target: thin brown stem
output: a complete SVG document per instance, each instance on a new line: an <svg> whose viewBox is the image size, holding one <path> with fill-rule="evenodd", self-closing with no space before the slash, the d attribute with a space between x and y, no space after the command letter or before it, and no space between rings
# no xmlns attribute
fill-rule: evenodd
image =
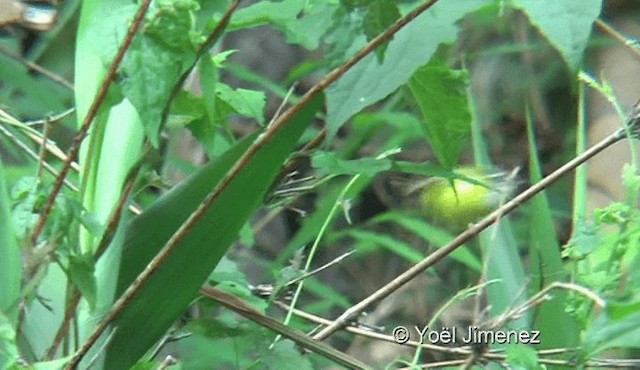
<svg viewBox="0 0 640 370"><path fill-rule="evenodd" d="M594 22L601 30L621 43L626 46L638 57L640 57L640 46L636 41L625 36L610 25L606 22L599 18Z"/></svg>
<svg viewBox="0 0 640 370"><path fill-rule="evenodd" d="M117 70L125 54L142 23L145 15L150 5L151 0L144 0L142 3L133 20L122 43L119 48L96 95L78 132L74 138L62 167L55 181L42 212L39 217L31 237L31 242L35 245L44 227L44 225L53 207L55 200L61 189L64 181L69 171L74 158L77 156L82 142L87 135L88 131L99 108L106 97L108 89L115 78Z"/></svg>
<svg viewBox="0 0 640 370"><path fill-rule="evenodd" d="M173 251L181 240L189 233L191 229L200 219L241 170L245 168L256 153L284 127L290 120L297 113L312 100L315 96L340 77L358 62L388 40L399 30L439 0L429 0L406 15L391 26L383 33L372 40L342 65L331 72L303 96L298 103L287 110L260 135L228 172L212 192L207 195L201 204L178 229L115 303L111 309L96 326L93 331L82 345L72 357L66 369L74 369L80 361L108 326L122 311L138 293L164 261Z"/></svg>

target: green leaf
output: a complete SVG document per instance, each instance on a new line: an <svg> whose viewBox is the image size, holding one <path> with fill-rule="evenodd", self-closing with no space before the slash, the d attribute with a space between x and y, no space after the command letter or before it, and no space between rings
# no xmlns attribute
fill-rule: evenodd
<svg viewBox="0 0 640 370"><path fill-rule="evenodd" d="M538 357L536 352L534 348L527 346L523 344L513 344L507 346L506 349L507 356L506 357L507 362L511 365L518 366L517 368L520 368L532 370L541 370L546 369L539 364Z"/></svg>
<svg viewBox="0 0 640 370"><path fill-rule="evenodd" d="M11 199L5 182L4 167L0 157L0 293L0 313L12 323L17 324L19 305L22 269L21 251L14 231L12 217L10 210Z"/></svg>
<svg viewBox="0 0 640 370"><path fill-rule="evenodd" d="M16 333L15 329L16 325L16 318L10 318L4 313L6 312L4 306L0 311L0 368L7 369L19 359L20 355L16 342ZM17 312L10 315L12 316L16 316L18 310L14 310Z"/></svg>
<svg viewBox="0 0 640 370"><path fill-rule="evenodd" d="M384 62L380 64L375 55L369 55L358 63L327 89L327 99L328 111L327 115L328 137L332 138L340 126L355 113L385 97L407 82L417 68L428 62L440 44L455 42L459 28L455 23L463 16L484 6L494 4L494 0L467 0L452 2L438 2L431 8L399 31L388 45Z"/></svg>
<svg viewBox="0 0 640 370"><path fill-rule="evenodd" d="M180 76L195 59L195 54L192 47L184 47L179 51L167 47L149 37L136 37L133 42L123 61L118 75L123 94L128 98L136 109L144 126L146 135L156 147L159 142L159 132L161 128L163 111L166 104L171 95L174 86L178 81Z"/></svg>
<svg viewBox="0 0 640 370"><path fill-rule="evenodd" d="M424 255L408 244L391 236L381 234L366 230L356 229L351 229L344 232L344 235L354 238L358 244L359 250L367 252L376 252L379 248L383 248L407 260L412 263L416 263L423 259Z"/></svg>
<svg viewBox="0 0 640 370"><path fill-rule="evenodd" d="M455 237L438 228L427 223L422 219L404 213L391 211L393 212L387 212L375 217L372 222L393 222L410 231L421 238L425 241L437 248L444 246ZM449 254L452 259L463 264L468 267L477 272L482 272L482 264L478 257L477 258L465 244Z"/></svg>
<svg viewBox="0 0 640 370"><path fill-rule="evenodd" d="M307 0L284 0L279 2L271 1L261 1L236 11L230 23L229 29L232 30L239 28L244 28L256 26L266 23L282 26L288 22L295 19L303 9Z"/></svg>
<svg viewBox="0 0 640 370"><path fill-rule="evenodd" d="M446 167L452 167L457 163L460 152L467 143L470 130L471 115L468 106L466 89L468 85L468 74L466 70L451 70L442 60L435 59L416 70L409 82L409 86L422 113L423 119L423 128L436 156L441 164Z"/></svg>
<svg viewBox="0 0 640 370"><path fill-rule="evenodd" d="M295 343L290 340L280 340L260 359L260 363L265 367L260 366L256 368L279 370L311 370L314 368L311 363L308 356L306 356L296 347Z"/></svg>
<svg viewBox="0 0 640 370"><path fill-rule="evenodd" d="M227 85L222 83L218 83L216 89L217 98L226 103L235 111L240 114L247 117L253 118L261 124L264 124L264 109L266 102L266 97L263 92L244 89L240 88L234 89Z"/></svg>
<svg viewBox="0 0 640 370"><path fill-rule="evenodd" d="M584 333L583 337L585 338L580 349L581 358L590 358L603 351L610 348L640 348L640 327L637 322L640 322L640 311L633 314L627 315L620 319L614 319L603 313L599 317L595 319L590 328Z"/></svg>
<svg viewBox="0 0 640 370"><path fill-rule="evenodd" d="M196 296L198 288L204 282L232 242L237 238L238 232L259 205L286 158L291 152L324 100L318 97L300 111L253 155L247 164L221 193L208 210L179 243L175 249L115 321L116 330L107 349L105 368L128 368L158 340ZM133 219L126 228L117 293L121 295L178 228L200 204L205 196L214 189L217 184L256 137L252 135L239 143L218 160L209 163L162 197L141 215Z"/></svg>
<svg viewBox="0 0 640 370"><path fill-rule="evenodd" d="M383 32L401 16L400 12L397 5L394 1L382 0L375 0L368 7L363 20L363 28L368 41L371 40ZM383 56L389 42L385 42L375 50L378 57L378 61L383 61Z"/></svg>
<svg viewBox="0 0 640 370"><path fill-rule="evenodd" d="M194 31L195 20L192 12L199 8L199 4L193 0L159 0L154 2L145 26L144 32L169 48L179 51L183 50L185 46L191 44Z"/></svg>
<svg viewBox="0 0 640 370"><path fill-rule="evenodd" d="M570 68L575 71L579 69L582 62L583 54L590 36L593 23L600 14L602 6L602 0L513 0L513 6L522 10L526 13L530 20L560 53Z"/></svg>
<svg viewBox="0 0 640 370"><path fill-rule="evenodd" d="M94 274L94 263L91 255L76 256L72 255L69 258L68 274L69 278L80 291L92 310L95 305L97 297L97 293L96 280Z"/></svg>
<svg viewBox="0 0 640 370"><path fill-rule="evenodd" d="M312 155L312 166L318 170L320 174L334 174L350 174L354 175L358 174L373 175L391 169L392 161L388 159L364 158L352 160L344 160L339 158L336 153L319 151Z"/></svg>

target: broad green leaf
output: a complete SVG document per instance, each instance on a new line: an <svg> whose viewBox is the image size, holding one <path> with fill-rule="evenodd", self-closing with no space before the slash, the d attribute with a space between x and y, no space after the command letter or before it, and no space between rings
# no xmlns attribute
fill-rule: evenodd
<svg viewBox="0 0 640 370"><path fill-rule="evenodd" d="M590 36L593 23L600 14L602 6L602 0L513 0L513 6L523 10L530 20L560 53L568 65L572 70L577 71L581 64L584 52Z"/></svg>
<svg viewBox="0 0 640 370"><path fill-rule="evenodd" d="M434 59L425 65L417 69L409 81L409 86L422 113L424 130L438 160L445 167L453 167L457 162L461 151L467 142L470 130L471 117L468 106L466 90L469 82L467 70L451 70L442 60Z"/></svg>
<svg viewBox="0 0 640 370"><path fill-rule="evenodd" d="M147 351L154 342L159 339L196 296L198 288L207 278L252 213L258 207L285 160L322 103L321 97L317 97L297 114L253 155L247 164L220 195L200 220L183 239L114 323L117 328L106 354L105 368L128 368ZM221 158L208 164L162 197L141 215L133 219L127 227L123 249L117 293L121 294L134 280L170 237L217 184L254 139L255 135L236 145Z"/></svg>
<svg viewBox="0 0 640 370"><path fill-rule="evenodd" d="M409 80L417 68L428 62L440 44L454 42L460 29L455 23L465 15L487 5L494 4L494 0L466 0L451 2L441 1L400 30L389 43L384 61L380 64L375 55L369 55L358 63L327 89L327 102L328 108L327 121L329 138L333 137L338 128L355 113L372 104L384 98Z"/></svg>

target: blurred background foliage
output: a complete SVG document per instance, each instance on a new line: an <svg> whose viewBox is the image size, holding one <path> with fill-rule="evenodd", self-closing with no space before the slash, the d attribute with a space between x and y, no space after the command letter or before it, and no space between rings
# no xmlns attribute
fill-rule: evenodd
<svg viewBox="0 0 640 370"><path fill-rule="evenodd" d="M371 69L351 71L328 90L329 113L319 113L298 144L303 145L326 129L326 138L310 152L292 153L296 165L272 189L209 278L279 320L287 312L273 300L289 301L291 290L281 285L301 274L313 244L320 244L312 266L320 266L351 250L358 253L308 279L296 307L320 316L334 317L452 238L457 231L428 217L434 211L421 209L419 183L428 175L454 176L451 169L464 165L477 165L507 174L519 169L513 180L516 193L573 158L581 144L579 104L585 104L585 87L577 78L580 69L606 81L610 70L624 67L601 64L601 56L625 45L604 27L631 15L640 15L640 5L633 1L611 1L575 2L576 11L592 7L606 26L587 27L584 54L562 48L562 27L545 23L551 3L538 14L523 0L439 4L444 13L433 13L433 34L415 29L378 48L368 60ZM572 281L613 302L607 318L583 296L561 293L554 303L505 320L498 327L542 329L545 348L582 346L586 349L559 358L583 362L611 347L631 347L637 350L610 350L611 357L637 357L638 339L622 342L636 334L632 320L615 327L613 318L637 316L638 296L635 287L638 233L635 205L600 181L623 183L620 171L616 176L591 174L587 190L602 191L605 203L622 202L583 218L576 214L576 202L592 210L589 196L575 198L579 187L570 176L547 188L545 196L527 204L476 241L465 246L368 312L359 323L387 334L395 325L490 326L507 310L554 281ZM267 124L283 104L292 104L320 78L418 4L417 0L307 1L244 1L210 58L203 58L174 99L158 138L158 151L137 183L133 202L144 210L205 163L219 157L242 137ZM52 139L64 153L77 127L75 112L56 117L74 107L74 71L80 67L74 53L81 1L40 1L36 6L57 9L57 20L48 31L36 31L17 22L3 25L0 36L0 109ZM274 335L204 299L190 305L165 338L166 342L141 369L174 355L182 368L282 368L288 361L301 368L329 368L325 359L302 356L290 342L279 342L277 351L269 350ZM10 136L15 136L37 154L41 146L29 139L28 131L3 119L0 150L15 232L23 245L34 222L32 210L42 204L51 180ZM331 344L374 366L428 363L458 358L443 351L416 351L376 340L339 333ZM103 222L71 191L64 191L47 232L49 236L80 228L99 234ZM191 15L190 33L160 34L161 41L178 50L190 42L196 44L214 28L230 1L201 1ZM506 361L523 368L539 368L539 355L513 345ZM88 300L95 289L79 282L91 280L93 262L76 262L75 282ZM488 293L464 301L455 295L495 278L502 281L488 284ZM59 253L73 259L79 235L67 233ZM418 58L423 49L410 42L439 37L427 60ZM283 289L266 301L254 294L259 283ZM39 258L23 254L27 282ZM294 315L290 325L307 331L316 326ZM626 176L625 189L634 189L635 169ZM580 35L567 24L576 49L580 49ZM29 364L41 359L35 352L20 354ZM605 161L624 163L632 161L628 153ZM54 167L60 166L60 159L49 153L43 157ZM54 75L53 79L27 65L34 62ZM625 107L638 96L619 96ZM618 238L601 225L617 228ZM43 182L34 186L33 175L42 176ZM595 253L608 245L617 251ZM359 101L349 94L367 92ZM613 83L630 85L638 78ZM587 341L589 333L604 333ZM68 179L78 185L77 174ZM598 119L592 112L586 121Z"/></svg>

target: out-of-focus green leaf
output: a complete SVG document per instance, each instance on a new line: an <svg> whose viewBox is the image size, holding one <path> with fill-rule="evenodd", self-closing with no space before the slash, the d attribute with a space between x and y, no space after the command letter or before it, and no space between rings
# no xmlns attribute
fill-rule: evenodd
<svg viewBox="0 0 640 370"><path fill-rule="evenodd" d="M600 14L602 6L602 0L514 0L513 5L526 13L530 20L560 53L572 70L577 71L581 65L583 54L588 42L593 23Z"/></svg>
<svg viewBox="0 0 640 370"><path fill-rule="evenodd" d="M471 126L470 127L471 116L469 111L467 99L468 73L464 70L451 70L442 60L434 59L427 64L417 69L409 81L409 86L422 113L424 130L437 158L443 166L452 168L457 162L460 152L467 142Z"/></svg>
<svg viewBox="0 0 640 370"><path fill-rule="evenodd" d="M320 174L335 175L345 174L352 175L365 175L372 176L385 171L397 171L410 174L430 176L435 176L453 179L459 178L466 179L467 177L459 175L440 166L427 162L419 163L393 160L388 158L362 158L349 160L341 159L337 154L332 152L316 151L312 157L312 166L317 169Z"/></svg>
<svg viewBox="0 0 640 370"><path fill-rule="evenodd" d="M312 166L318 170L322 174L360 174L373 175L391 169L392 161L388 159L364 158L352 160L341 160L335 153L318 151L312 156Z"/></svg>
<svg viewBox="0 0 640 370"><path fill-rule="evenodd" d="M252 369L294 370L310 370L314 369L310 361L308 356L304 356L296 346L295 343L289 340L280 340L272 347L266 353Z"/></svg>
<svg viewBox="0 0 640 370"><path fill-rule="evenodd" d="M506 351L507 355L506 359L509 364L513 366L517 366L516 369L541 370L547 369L539 364L538 357L535 349L530 346L527 346L523 344L511 344L506 347Z"/></svg>
<svg viewBox="0 0 640 370"><path fill-rule="evenodd" d="M14 230L12 218L10 211L11 198L9 196L7 186L5 182L4 167L0 157L0 293L0 313L9 320L9 323L17 324L18 315L22 268L21 253Z"/></svg>
<svg viewBox="0 0 640 370"><path fill-rule="evenodd" d="M617 320L610 317L605 313L596 318L590 328L583 335L584 340L579 351L581 358L589 358L609 348L619 347L630 348L640 348L640 327L637 322L640 322L640 311L636 313L624 316L622 319Z"/></svg>
<svg viewBox="0 0 640 370"><path fill-rule="evenodd" d="M15 329L16 325L16 318L10 318L4 313L7 311L4 307L0 307L0 368L7 369L19 359L20 355L16 343L16 333ZM11 313L11 316L17 316L16 313Z"/></svg>
<svg viewBox="0 0 640 370"><path fill-rule="evenodd" d="M423 254L417 251L410 245L393 237L370 231L358 229L352 229L339 234L354 238L359 246L359 250L363 252L374 252L378 249L383 248L413 263L417 263L424 258Z"/></svg>
<svg viewBox="0 0 640 370"><path fill-rule="evenodd" d="M327 89L327 100L328 108L327 121L329 138L333 137L339 127L355 113L385 97L407 82L417 68L425 64L429 60L440 44L455 42L459 28L455 23L465 15L487 5L496 4L491 0L466 0L453 2L438 2L431 8L399 31L389 43L384 61L381 65L375 55L369 55L358 63Z"/></svg>
<svg viewBox="0 0 640 370"><path fill-rule="evenodd" d="M435 247L438 248L445 245L453 239L452 235L434 226L430 225L423 220L405 213L391 211L375 217L372 222L393 222L410 231ZM481 272L482 268L482 262L471 252L467 246L463 245L448 255L453 259L463 264L477 272Z"/></svg>
<svg viewBox="0 0 640 370"><path fill-rule="evenodd" d="M96 302L96 293L97 295L96 281L94 275L94 267L93 260L91 255L77 256L71 255L69 258L68 274L70 279L73 283L80 291L92 310Z"/></svg>
<svg viewBox="0 0 640 370"><path fill-rule="evenodd" d="M202 284L237 236L240 229L260 203L284 161L296 144L300 136L322 104L323 98L317 97L297 114L253 155L247 164L213 203L209 209L177 246L146 284L115 321L116 330L107 349L105 368L126 368L132 365L154 342L160 338L196 295L198 287ZM223 177L254 139L255 135L238 144L218 160L207 165L162 197L151 207L127 226L117 291L119 295L127 288L172 235ZM138 340L131 341L132 336Z"/></svg>

